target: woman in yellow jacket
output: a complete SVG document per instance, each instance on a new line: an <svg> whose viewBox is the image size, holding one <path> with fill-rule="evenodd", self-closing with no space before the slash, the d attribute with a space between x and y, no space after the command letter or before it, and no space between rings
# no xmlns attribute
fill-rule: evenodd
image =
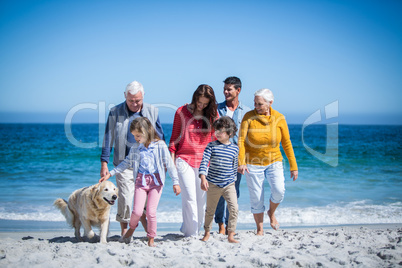
<svg viewBox="0 0 402 268"><path fill-rule="evenodd" d="M264 203L264 194L263 183L266 177L271 187L270 207L267 213L270 219L271 227L276 230L280 227L275 215L275 211L284 198L285 188L284 180L285 181L282 162L283 158L280 151L279 145L281 143L289 162L291 173L291 177L295 181L298 176L298 170L295 156L290 138L287 124L284 115L271 108L274 98L272 92L268 89L261 89L255 92L254 104L255 108L244 115L241 125L238 143L239 149L239 165L238 172L245 174L249 190L251 207L257 227L257 235L263 235L263 221L265 208Z"/></svg>

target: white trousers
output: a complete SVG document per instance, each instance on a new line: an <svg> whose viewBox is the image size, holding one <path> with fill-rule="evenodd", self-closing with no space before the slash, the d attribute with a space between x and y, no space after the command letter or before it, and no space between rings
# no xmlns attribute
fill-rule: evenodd
<svg viewBox="0 0 402 268"><path fill-rule="evenodd" d="M268 181L271 189L271 193L270 200L274 203L281 203L284 197L285 191L285 181L282 162L274 162L273 164L266 166L262 166L246 164L250 173L245 172L245 175L249 191L251 208L251 213L256 214L262 213L265 211L264 200L264 183L265 177Z"/></svg>
<svg viewBox="0 0 402 268"><path fill-rule="evenodd" d="M199 177L199 172L198 168L194 168L187 164L183 159L177 158L176 160L176 164L178 171L179 183L181 188L182 206L182 212L183 222L180 230L186 237L191 236L198 236L203 227L204 223L206 206L206 192L201 189L201 180Z"/></svg>

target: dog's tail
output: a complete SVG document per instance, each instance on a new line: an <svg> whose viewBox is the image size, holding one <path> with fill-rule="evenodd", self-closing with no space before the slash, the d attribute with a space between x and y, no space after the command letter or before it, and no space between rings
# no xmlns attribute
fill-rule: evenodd
<svg viewBox="0 0 402 268"><path fill-rule="evenodd" d="M74 217L73 213L71 211L68 206L68 202L65 200L60 198L56 200L55 199L54 206L59 209L66 219L67 223L72 227L73 227Z"/></svg>

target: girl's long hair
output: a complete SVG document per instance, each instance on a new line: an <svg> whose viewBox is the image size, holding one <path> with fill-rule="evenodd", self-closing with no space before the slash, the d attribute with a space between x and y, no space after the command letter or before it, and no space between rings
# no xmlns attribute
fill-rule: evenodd
<svg viewBox="0 0 402 268"><path fill-rule="evenodd" d="M215 96L213 88L210 86L205 84L201 84L195 91L193 94L191 105L196 108L196 103L200 97L204 97L209 99L209 104L205 107L203 111L204 113L203 128L205 129L210 128L210 126L214 121L217 117L217 105Z"/></svg>
<svg viewBox="0 0 402 268"><path fill-rule="evenodd" d="M146 141L144 145L147 146L153 141L157 140L161 140L157 133L155 129L152 125L149 119L145 117L138 117L133 120L130 126L130 132L137 131L145 135Z"/></svg>

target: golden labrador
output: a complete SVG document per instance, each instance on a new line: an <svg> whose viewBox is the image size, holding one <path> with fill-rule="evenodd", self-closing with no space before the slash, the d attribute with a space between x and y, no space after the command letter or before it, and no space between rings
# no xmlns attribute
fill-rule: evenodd
<svg viewBox="0 0 402 268"><path fill-rule="evenodd" d="M84 234L88 239L92 239L95 235L92 229L92 226L100 228L100 243L107 243L107 237L109 229L109 217L111 205L113 205L118 196L118 190L112 182L108 181L104 181L104 182L77 190L72 193L67 201L60 198L54 201L54 205L59 209L66 219L67 223L73 228L75 229L75 236L78 241L83 241L83 240L80 234L80 229L82 225L84 229Z"/></svg>

